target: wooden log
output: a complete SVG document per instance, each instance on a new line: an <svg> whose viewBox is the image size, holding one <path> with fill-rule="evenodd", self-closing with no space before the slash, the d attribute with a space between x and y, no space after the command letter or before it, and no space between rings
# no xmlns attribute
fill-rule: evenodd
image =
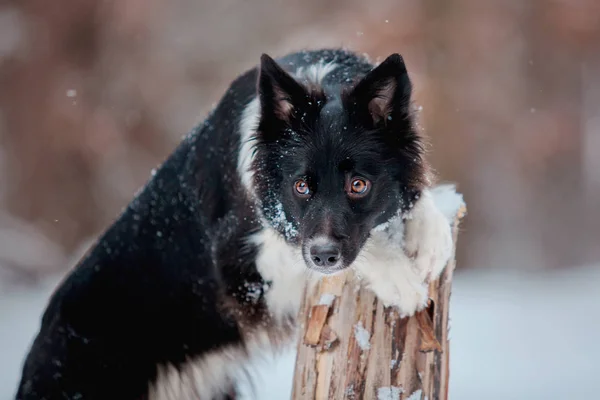
<svg viewBox="0 0 600 400"><path fill-rule="evenodd" d="M449 302L455 261L453 256L445 268L439 279L430 283L430 301L427 309L409 318L401 318L394 309L384 307L370 290L364 287L351 269L337 275L325 277L311 289L306 288L299 317L301 333L298 342L292 396L293 400L360 399L399 400L447 400L449 377L449 351L448 328ZM452 184L433 188L434 201L453 225L454 245L456 242L459 223L466 212L466 206Z"/></svg>

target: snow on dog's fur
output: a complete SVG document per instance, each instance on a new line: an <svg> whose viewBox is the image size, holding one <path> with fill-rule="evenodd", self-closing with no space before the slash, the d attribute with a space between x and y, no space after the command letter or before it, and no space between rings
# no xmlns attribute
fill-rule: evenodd
<svg viewBox="0 0 600 400"><path fill-rule="evenodd" d="M437 277L451 254L450 225L430 199L428 170L411 112L411 84L402 58L396 53L377 66L360 56L344 50L322 50L293 53L276 61L264 54L259 66L236 78L214 111L181 144L53 294L43 317L40 330L25 361L17 399L149 399L230 398L249 360L293 338L296 315L303 288L323 275L353 267L382 301L409 316L426 304L428 280Z"/></svg>

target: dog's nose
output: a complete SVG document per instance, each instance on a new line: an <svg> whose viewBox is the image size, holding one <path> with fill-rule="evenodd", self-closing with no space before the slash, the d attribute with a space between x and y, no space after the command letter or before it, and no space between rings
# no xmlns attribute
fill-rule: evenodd
<svg viewBox="0 0 600 400"><path fill-rule="evenodd" d="M341 256L341 252L340 247L334 244L329 243L325 244L316 244L311 246L310 251L311 258L315 265L322 267L331 267L336 265L339 261Z"/></svg>

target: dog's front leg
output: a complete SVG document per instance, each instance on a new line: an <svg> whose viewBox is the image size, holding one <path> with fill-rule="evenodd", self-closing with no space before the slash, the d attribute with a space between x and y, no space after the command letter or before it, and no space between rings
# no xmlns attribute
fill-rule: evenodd
<svg viewBox="0 0 600 400"><path fill-rule="evenodd" d="M438 277L452 255L453 250L451 228L447 219L436 206L430 192L426 190L422 194L405 220L397 219L391 222L385 230L373 232L363 252L356 264L356 268L379 299L387 306L396 306L402 316L409 316L425 307L428 299L428 282Z"/></svg>
<svg viewBox="0 0 600 400"><path fill-rule="evenodd" d="M405 223L404 247L407 255L412 259L414 268L418 273L421 279L428 282L438 277L453 254L453 243L451 226L449 221L437 207L430 192L425 189L416 203Z"/></svg>

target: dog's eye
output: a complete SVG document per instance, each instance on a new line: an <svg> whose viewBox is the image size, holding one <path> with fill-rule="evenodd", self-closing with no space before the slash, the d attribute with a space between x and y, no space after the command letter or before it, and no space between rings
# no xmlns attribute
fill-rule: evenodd
<svg viewBox="0 0 600 400"><path fill-rule="evenodd" d="M306 197L306 196L310 195L310 190L306 181L301 179L295 182L295 190L298 195L302 197Z"/></svg>
<svg viewBox="0 0 600 400"><path fill-rule="evenodd" d="M361 178L353 178L350 183L350 187L349 194L354 197L361 197L367 194L370 188L371 184L368 180Z"/></svg>

